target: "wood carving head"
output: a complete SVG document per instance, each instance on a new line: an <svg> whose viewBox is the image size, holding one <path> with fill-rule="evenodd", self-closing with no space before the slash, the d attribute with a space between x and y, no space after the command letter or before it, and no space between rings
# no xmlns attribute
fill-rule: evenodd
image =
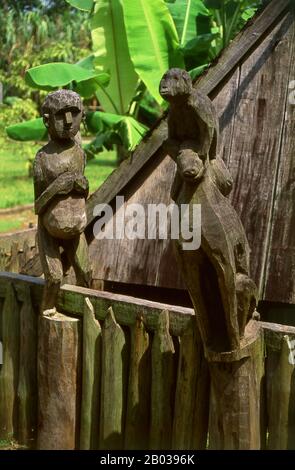
<svg viewBox="0 0 295 470"><path fill-rule="evenodd" d="M178 171L180 175L185 182L193 184L197 184L203 177L205 173L207 165L205 156L200 155L191 148L184 148L186 149L181 149L177 156L176 161Z"/></svg>
<svg viewBox="0 0 295 470"><path fill-rule="evenodd" d="M160 84L159 91L163 99L169 102L179 101L187 98L191 94L193 87L191 78L189 74L184 70L177 68L172 68L165 73L162 78Z"/></svg>
<svg viewBox="0 0 295 470"><path fill-rule="evenodd" d="M52 140L72 140L79 131L81 122L84 116L83 105L80 96L76 93L70 90L58 90L47 95L42 107L42 114L44 123L47 128Z"/></svg>

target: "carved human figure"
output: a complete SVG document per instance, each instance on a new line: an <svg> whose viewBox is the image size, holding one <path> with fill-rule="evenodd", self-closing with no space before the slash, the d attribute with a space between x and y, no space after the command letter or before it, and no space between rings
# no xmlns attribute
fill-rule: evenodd
<svg viewBox="0 0 295 470"><path fill-rule="evenodd" d="M83 107L79 94L69 90L60 90L48 94L42 107L43 120L49 134L49 142L39 150L35 158L33 168L35 196L35 212L38 216L38 243L41 262L46 281L44 290L41 311L48 312L55 308L58 293L64 274L71 264L74 268L78 284L86 287L90 286L91 274L87 242L83 232L86 226L86 206L85 202L88 195L88 181L84 175L85 163L85 155L81 147L75 139L79 131L83 113Z"/></svg>
<svg viewBox="0 0 295 470"><path fill-rule="evenodd" d="M191 78L186 71L179 69L170 69L163 77L160 84L160 95L169 102L167 151L177 164L177 172L172 191L172 197L178 205L188 204L191 210L193 204L201 204L201 247L197 250L183 250L183 239L175 241L175 252L185 282L194 306L198 325L205 348L212 351L223 352L238 349L247 323L255 311L256 303L256 285L249 276L249 247L242 223L227 197L232 187L232 179L222 160L217 155L219 126L216 112L210 99L193 88Z"/></svg>

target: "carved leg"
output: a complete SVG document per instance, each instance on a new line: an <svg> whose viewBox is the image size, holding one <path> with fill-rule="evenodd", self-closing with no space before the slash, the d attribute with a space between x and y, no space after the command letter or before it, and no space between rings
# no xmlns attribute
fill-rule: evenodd
<svg viewBox="0 0 295 470"><path fill-rule="evenodd" d="M59 241L51 236L49 234L43 226L43 225L39 220L38 231L38 239L39 253L42 267L44 272L45 280L45 284L41 306L41 314L46 310L50 310L56 306L57 298L60 287L63 277L63 271L60 253Z"/></svg>
<svg viewBox="0 0 295 470"><path fill-rule="evenodd" d="M70 261L74 268L77 279L77 284L84 287L90 287L92 278L92 274L89 257L88 246L84 232L80 236L70 242L69 246L64 246L67 255Z"/></svg>

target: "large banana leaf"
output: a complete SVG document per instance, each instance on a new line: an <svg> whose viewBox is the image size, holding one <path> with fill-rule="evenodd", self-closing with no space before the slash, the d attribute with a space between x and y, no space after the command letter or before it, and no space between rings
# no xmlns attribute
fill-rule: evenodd
<svg viewBox="0 0 295 470"><path fill-rule="evenodd" d="M55 63L50 63L38 66L30 69L26 72L25 79L27 83L31 87L49 91L66 86L72 83L74 87L78 85L78 92L83 96L88 97L92 96L99 86L107 84L109 80L109 75L105 73L99 73L93 70L73 64L57 62Z"/></svg>
<svg viewBox="0 0 295 470"><path fill-rule="evenodd" d="M124 116L121 120L115 127L119 134L121 138L123 144L125 148L131 151L137 146L142 139L147 130L147 128L130 116Z"/></svg>
<svg viewBox="0 0 295 470"><path fill-rule="evenodd" d="M202 0L175 0L175 2L168 4L169 9L174 20L179 37L181 46L183 46L189 41L195 38L197 33L196 26L196 17L201 14L207 16L209 13Z"/></svg>
<svg viewBox="0 0 295 470"><path fill-rule="evenodd" d="M88 130L92 133L102 132L104 128L104 124L107 128L111 128L116 124L117 124L122 120L124 116L104 112L96 111L94 112L88 112L86 115L86 123Z"/></svg>
<svg viewBox="0 0 295 470"><path fill-rule="evenodd" d="M155 99L161 104L162 99L159 93L159 83L162 76L170 67L184 67L182 55L179 49L179 42L177 32L168 8L163 0L124 0L123 4L124 16L130 54L137 73Z"/></svg>
<svg viewBox="0 0 295 470"><path fill-rule="evenodd" d="M42 118L35 119L26 121L6 127L6 131L8 136L14 140L23 141L38 141L47 140L47 129L44 124Z"/></svg>
<svg viewBox="0 0 295 470"><path fill-rule="evenodd" d="M66 2L70 4L72 6L80 10L87 11L91 11L93 7L94 3L94 0L66 0Z"/></svg>
<svg viewBox="0 0 295 470"><path fill-rule="evenodd" d="M96 111L87 113L86 121L88 129L93 133L97 133L103 135L104 129L111 129L113 133L114 138L115 134L119 135L122 143L127 150L133 150L140 141L148 129L131 116L117 115L114 114Z"/></svg>
<svg viewBox="0 0 295 470"><path fill-rule="evenodd" d="M122 6L122 0L100 0L95 3L94 13L92 19L92 33L93 49L95 56L95 65L104 71L110 74L110 82L107 88L103 88L98 94L98 98L106 112L121 114L127 113L131 101L135 93L138 78L130 58L127 41Z"/></svg>

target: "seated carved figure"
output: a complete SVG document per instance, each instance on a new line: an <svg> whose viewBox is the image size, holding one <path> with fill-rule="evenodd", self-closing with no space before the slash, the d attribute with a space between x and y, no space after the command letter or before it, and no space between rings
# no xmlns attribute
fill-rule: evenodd
<svg viewBox="0 0 295 470"><path fill-rule="evenodd" d="M179 69L171 69L164 75L160 85L160 94L169 102L167 151L177 164L177 172L172 191L172 197L178 205L185 204L200 204L202 221L201 234L201 247L197 250L183 250L181 238L175 242L175 253L194 306L198 325L206 350L222 352L238 349L247 323L255 311L256 303L256 285L249 276L249 248L245 232L239 217L226 196L230 193L232 186L232 179L222 160L217 157L218 132L219 128L216 112L210 99L193 88L191 79L188 73Z"/></svg>
<svg viewBox="0 0 295 470"><path fill-rule="evenodd" d="M68 90L59 90L48 95L42 107L42 114L45 125L48 129L50 140L37 154L33 165L35 196L35 211L38 216L38 239L39 251L46 282L42 305L42 311L54 308L56 304L56 297L66 269L71 264L75 269L78 285L89 286L91 275L88 254L88 246L83 232L86 226L86 207L85 203L88 193L88 182L84 175L85 163L85 155L80 145L76 142L75 137L79 131L83 113L82 103L78 94Z"/></svg>

